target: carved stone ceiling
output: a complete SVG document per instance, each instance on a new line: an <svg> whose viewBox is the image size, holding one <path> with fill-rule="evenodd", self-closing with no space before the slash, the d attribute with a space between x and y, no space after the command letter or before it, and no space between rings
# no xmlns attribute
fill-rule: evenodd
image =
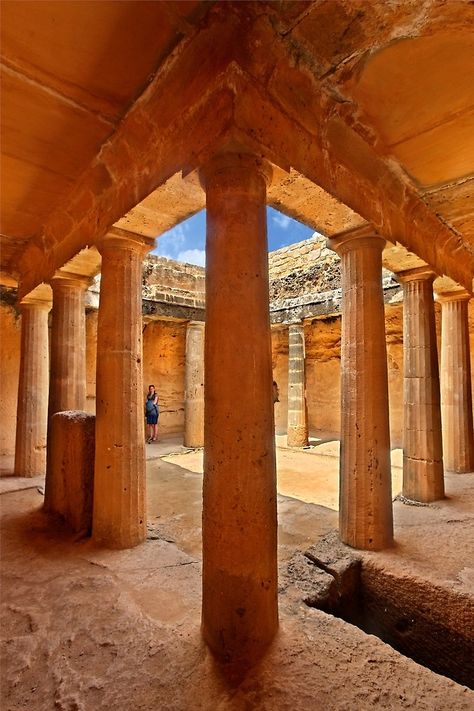
<svg viewBox="0 0 474 711"><path fill-rule="evenodd" d="M471 289L474 267L474 32L474 4L456 1L406 0L398 3L327 0L283 2L27 2L12 0L1 5L2 132L1 137L1 271L19 278L26 292L51 276L114 225L153 237L204 207L204 195L197 182L180 176L196 169L217 146L236 144L269 159L280 170L268 193L269 204L330 236L368 221L389 240Z"/></svg>

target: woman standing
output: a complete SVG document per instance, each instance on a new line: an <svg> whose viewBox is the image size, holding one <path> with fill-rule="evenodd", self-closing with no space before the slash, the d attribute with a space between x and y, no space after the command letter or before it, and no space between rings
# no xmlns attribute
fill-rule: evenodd
<svg viewBox="0 0 474 711"><path fill-rule="evenodd" d="M157 429L159 414L158 397L154 385L149 385L145 406L145 411L147 426L147 443L157 440Z"/></svg>

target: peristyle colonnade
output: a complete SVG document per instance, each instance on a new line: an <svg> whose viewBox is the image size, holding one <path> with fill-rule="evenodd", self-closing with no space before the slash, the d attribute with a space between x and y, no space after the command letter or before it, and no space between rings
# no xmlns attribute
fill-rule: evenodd
<svg viewBox="0 0 474 711"><path fill-rule="evenodd" d="M218 657L235 659L257 655L271 640L278 626L276 480L266 221L266 192L272 168L256 156L226 153L213 158L199 171L207 206L206 283L206 325L190 322L187 335L185 445L205 447L203 495L203 583L202 626L205 639ZM378 550L391 545L393 538L385 321L381 276L384 239L366 226L334 237L329 245L340 254L342 271L340 533L343 541L357 548ZM92 537L98 545L119 549L135 546L146 538L145 460L142 369L141 286L143 260L153 241L113 227L97 244L102 257L97 347L96 443ZM433 272L423 269L398 274L404 290L404 497L428 502L444 496L441 414L445 470L459 472L474 471L474 449L467 311L468 293L442 294L441 383L439 379L433 299ZM25 299L21 303L22 331L15 474L28 477L44 471L41 451L48 417L59 411L85 409L85 359L84 294L89 281L73 274L57 273L52 282L53 293L49 398L47 392L48 303ZM289 324L288 446L305 446L308 442L305 384L304 328L302 322ZM54 511L55 483L47 465L45 508Z"/></svg>

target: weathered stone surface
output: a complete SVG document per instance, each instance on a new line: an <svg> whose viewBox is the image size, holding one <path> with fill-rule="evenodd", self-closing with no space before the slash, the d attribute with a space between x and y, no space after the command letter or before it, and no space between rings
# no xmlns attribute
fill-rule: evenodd
<svg viewBox="0 0 474 711"><path fill-rule="evenodd" d="M209 164L203 175L207 198L207 237L205 387L205 459L203 489L203 604L202 627L205 639L218 658L249 663L268 647L278 628L277 581L277 534L276 483L266 231L266 167L253 157L226 154Z"/></svg>
<svg viewBox="0 0 474 711"><path fill-rule="evenodd" d="M100 245L102 257L102 287L97 332L97 358L96 447L94 485L93 538L97 544L112 548L129 548L143 542L146 537L144 421L143 406L141 296L142 263L150 244L146 238L130 238L128 233L117 231L109 234Z"/></svg>
<svg viewBox="0 0 474 711"><path fill-rule="evenodd" d="M79 411L56 412L52 417L51 423L54 448L52 452L49 512L61 515L74 532L90 535L92 524L93 491L95 444L95 416Z"/></svg>
<svg viewBox="0 0 474 711"><path fill-rule="evenodd" d="M24 302L20 306L22 329L20 359L20 370L18 384L17 419L15 449L15 464L14 471L16 476L35 476L46 471L46 449L48 405L49 360L48 316L51 306L50 302Z"/></svg>
<svg viewBox="0 0 474 711"><path fill-rule="evenodd" d="M441 336L441 401L444 457L446 470L460 472L474 471L474 430L473 426L471 362L468 321L468 303L471 296L462 292L440 296L442 317Z"/></svg>
<svg viewBox="0 0 474 711"><path fill-rule="evenodd" d="M378 550L390 546L393 541L393 521L391 495L388 383L384 312L381 279L383 240L367 231L348 233L330 242L341 256L343 305L343 314L341 338L341 439L342 443L340 463L340 533L342 541L356 548Z"/></svg>
<svg viewBox="0 0 474 711"><path fill-rule="evenodd" d="M403 284L404 295L403 310L404 338L404 427L403 450L403 495L406 499L423 502L430 502L444 497L443 456L441 426L440 391L433 289L434 273L424 267L400 273L398 277Z"/></svg>
<svg viewBox="0 0 474 711"><path fill-rule="evenodd" d="M204 326L203 322L192 322L187 324L186 343L185 378L185 402L184 447L198 448L204 446Z"/></svg>

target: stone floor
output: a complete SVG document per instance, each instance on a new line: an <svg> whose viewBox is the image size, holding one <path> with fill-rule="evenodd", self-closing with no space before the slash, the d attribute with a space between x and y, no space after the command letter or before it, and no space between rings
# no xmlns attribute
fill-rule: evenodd
<svg viewBox="0 0 474 711"><path fill-rule="evenodd" d="M238 680L214 662L199 637L200 581L201 452L187 452L175 438L147 447L148 468L149 540L133 551L107 551L94 548L89 540L76 540L57 523L54 527L40 511L42 500L40 481L23 490L9 476L10 490L0 496L2 520L2 711L32 710L91 711L107 707L118 711L163 709L181 711L199 709L225 711L282 710L449 709L473 709L474 693L414 663L373 637L332 616L287 599L282 591L280 605L281 628L273 647L257 668ZM379 565L403 576L416 576L473 596L474 502L474 475L447 476L447 500L423 508L394 503L397 547L387 552L366 555ZM282 568L295 550L303 549L337 526L337 443L329 441L301 453L279 448L279 555ZM399 474L399 454L394 454L394 492Z"/></svg>

